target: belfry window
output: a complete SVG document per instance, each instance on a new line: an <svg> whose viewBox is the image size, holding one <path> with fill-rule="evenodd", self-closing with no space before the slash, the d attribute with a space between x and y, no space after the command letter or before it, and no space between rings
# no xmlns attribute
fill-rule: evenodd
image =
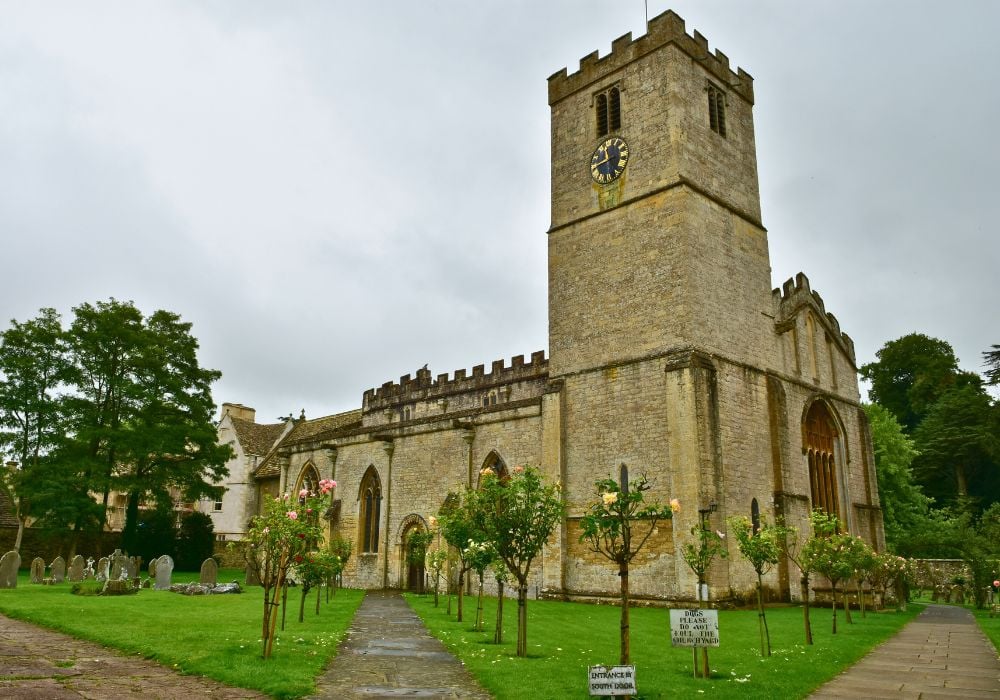
<svg viewBox="0 0 1000 700"><path fill-rule="evenodd" d="M381 496L381 489L380 480L374 467L369 467L361 483L359 494L360 507L359 518L359 529L360 551L364 553L377 553L379 540Z"/></svg>
<svg viewBox="0 0 1000 700"><path fill-rule="evenodd" d="M710 128L722 137L726 137L726 104L725 93L710 82L707 87L709 118Z"/></svg>
<svg viewBox="0 0 1000 700"><path fill-rule="evenodd" d="M602 136L620 131L622 126L621 113L621 104L620 91L618 87L613 87L608 90L597 95L595 100L597 135Z"/></svg>

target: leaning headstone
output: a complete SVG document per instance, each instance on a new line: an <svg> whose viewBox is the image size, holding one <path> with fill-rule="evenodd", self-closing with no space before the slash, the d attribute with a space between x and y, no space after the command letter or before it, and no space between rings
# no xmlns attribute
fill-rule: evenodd
<svg viewBox="0 0 1000 700"><path fill-rule="evenodd" d="M148 571L149 577L155 579L156 575L156 571L157 559L155 558L149 562Z"/></svg>
<svg viewBox="0 0 1000 700"><path fill-rule="evenodd" d="M82 581L84 578L84 571L85 563L82 555L77 554L71 561L67 577L69 581L74 582Z"/></svg>
<svg viewBox="0 0 1000 700"><path fill-rule="evenodd" d="M174 564L172 558L168 555L163 555L157 560L155 590L169 590L171 583L171 577Z"/></svg>
<svg viewBox="0 0 1000 700"><path fill-rule="evenodd" d="M16 588L18 571L21 559L19 553L15 550L9 551L0 558L0 589Z"/></svg>
<svg viewBox="0 0 1000 700"><path fill-rule="evenodd" d="M44 560L39 557L37 557L32 560L30 579L31 583L36 584L40 584L45 576L45 565Z"/></svg>
<svg viewBox="0 0 1000 700"><path fill-rule="evenodd" d="M200 571L199 583L215 586L217 582L218 572L218 565L213 558L207 558L202 565Z"/></svg>
<svg viewBox="0 0 1000 700"><path fill-rule="evenodd" d="M66 571L66 567L64 559L60 556L57 556L50 565L51 577L54 583L62 583L65 577Z"/></svg>
<svg viewBox="0 0 1000 700"><path fill-rule="evenodd" d="M101 557L98 561L95 575L95 579L100 582L105 582L110 578L109 569L110 563L108 557Z"/></svg>
<svg viewBox="0 0 1000 700"><path fill-rule="evenodd" d="M260 586L261 582L256 570L248 565L245 572L245 582L247 586Z"/></svg>

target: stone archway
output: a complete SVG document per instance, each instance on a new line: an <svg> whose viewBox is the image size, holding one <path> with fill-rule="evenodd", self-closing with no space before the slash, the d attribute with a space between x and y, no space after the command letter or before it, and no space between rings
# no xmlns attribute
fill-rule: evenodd
<svg viewBox="0 0 1000 700"><path fill-rule="evenodd" d="M399 543L400 559L399 567L400 575L400 589L423 593L425 588L425 564L424 559L414 555L413 547L409 537L414 533L428 533L428 527L422 516L415 514L410 514L401 522Z"/></svg>

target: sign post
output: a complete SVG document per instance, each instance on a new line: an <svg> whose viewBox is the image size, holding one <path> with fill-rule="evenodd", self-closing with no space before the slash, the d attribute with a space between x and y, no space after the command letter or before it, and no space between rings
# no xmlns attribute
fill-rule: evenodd
<svg viewBox="0 0 1000 700"><path fill-rule="evenodd" d="M602 666L589 666L589 695L594 696L624 696L637 694L635 675L635 665L606 667Z"/></svg>
<svg viewBox="0 0 1000 700"><path fill-rule="evenodd" d="M673 647L692 647L695 654L697 647L720 647L718 616L718 610L694 608L696 609L670 609L670 620L671 642ZM706 667L704 676L708 677L708 671ZM697 677L697 666L695 672Z"/></svg>

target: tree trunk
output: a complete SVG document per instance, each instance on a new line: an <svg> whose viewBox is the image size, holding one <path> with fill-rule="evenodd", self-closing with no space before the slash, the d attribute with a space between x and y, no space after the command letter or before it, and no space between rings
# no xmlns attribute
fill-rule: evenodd
<svg viewBox="0 0 1000 700"><path fill-rule="evenodd" d="M832 585L832 634L836 634L837 632L836 597L836 587L835 582Z"/></svg>
<svg viewBox="0 0 1000 700"><path fill-rule="evenodd" d="M845 581L845 587L843 593L843 601L845 613L845 622L848 624L853 624L851 609L848 591L847 584Z"/></svg>
<svg viewBox="0 0 1000 700"><path fill-rule="evenodd" d="M504 583L498 580L497 583L498 588L497 603L497 610L496 627L494 637L494 644L501 644L503 636L503 612L504 590Z"/></svg>
<svg viewBox="0 0 1000 700"><path fill-rule="evenodd" d="M287 603L288 588L287 581L285 581L282 587L281 619L281 631L285 630Z"/></svg>
<svg viewBox="0 0 1000 700"><path fill-rule="evenodd" d="M278 579L273 589L273 594L270 603L268 626L267 632L264 639L264 653L263 658L267 659L271 657L277 621L278 594L285 587L284 574L286 559L285 553L282 553L279 562Z"/></svg>
<svg viewBox="0 0 1000 700"><path fill-rule="evenodd" d="M518 634L516 655L520 657L527 657L527 595L528 591L527 584L519 582L518 593Z"/></svg>
<svg viewBox="0 0 1000 700"><path fill-rule="evenodd" d="M318 615L320 611L321 593L321 588L317 586L317 592L315 610L315 614Z"/></svg>
<svg viewBox="0 0 1000 700"><path fill-rule="evenodd" d="M484 583L482 573L479 576L479 586L475 627L476 631L482 631L483 627L483 591Z"/></svg>
<svg viewBox="0 0 1000 700"><path fill-rule="evenodd" d="M859 603L859 608L863 619L866 617L866 610L864 598L864 594L862 586L862 581L859 579L857 583L857 595Z"/></svg>
<svg viewBox="0 0 1000 700"><path fill-rule="evenodd" d="M17 509L15 515L17 519L18 525L15 541L13 549L19 552L22 540L24 528L24 520L21 516L21 512L20 499L18 499Z"/></svg>
<svg viewBox="0 0 1000 700"><path fill-rule="evenodd" d="M300 601L300 607L298 617L298 622L300 623L304 622L304 607L306 599L308 593L308 589L303 585Z"/></svg>
<svg viewBox="0 0 1000 700"><path fill-rule="evenodd" d="M464 569L461 569L459 573L458 584L457 611L457 622L463 622L464 582Z"/></svg>
<svg viewBox="0 0 1000 700"><path fill-rule="evenodd" d="M262 632L262 639L266 645L269 630L270 614L271 613L270 598L271 588L266 586L262 581L262 585L264 600L264 610Z"/></svg>
<svg viewBox="0 0 1000 700"><path fill-rule="evenodd" d="M434 599L434 606L436 609L439 605L439 593L440 573L438 570L435 574Z"/></svg>
<svg viewBox="0 0 1000 700"><path fill-rule="evenodd" d="M621 607L620 624L620 665L628 665L630 662L630 649L629 588L629 571L627 562L619 564L620 590L620 603Z"/></svg>
<svg viewBox="0 0 1000 700"><path fill-rule="evenodd" d="M767 625L762 592L762 576L758 571L757 601L758 605L760 636L761 636L761 652L762 656L771 656L771 651L769 637L769 631Z"/></svg>
<svg viewBox="0 0 1000 700"><path fill-rule="evenodd" d="M807 646L813 644L810 619L809 594L809 576L803 575L800 579L800 589L802 600L804 620L805 637Z"/></svg>

